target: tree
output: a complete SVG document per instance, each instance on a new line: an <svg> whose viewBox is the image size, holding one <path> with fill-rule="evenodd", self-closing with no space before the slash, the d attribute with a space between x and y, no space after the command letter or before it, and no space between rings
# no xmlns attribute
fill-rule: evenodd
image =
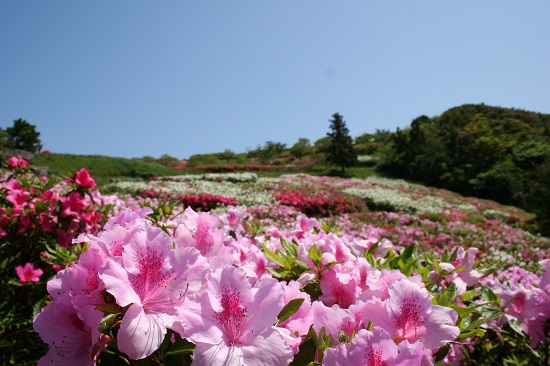
<svg viewBox="0 0 550 366"><path fill-rule="evenodd" d="M327 162L340 166L341 170L341 175L345 176L345 167L356 164L357 162L357 154L354 148L352 139L349 134L349 131L341 115L335 113L330 121L330 126L331 132L327 133L331 140L326 155Z"/></svg>
<svg viewBox="0 0 550 366"><path fill-rule="evenodd" d="M27 151L33 153L41 152L42 146L41 142L39 138L40 134L37 130L35 126L22 119L18 119L14 121L13 126L6 129L7 135L7 141L6 146Z"/></svg>
<svg viewBox="0 0 550 366"><path fill-rule="evenodd" d="M299 138L299 140L292 146L290 150L290 154L299 159L306 155L310 154L313 150L309 139L305 138Z"/></svg>
<svg viewBox="0 0 550 366"><path fill-rule="evenodd" d="M257 155L262 163L267 163L273 158L281 153L286 150L286 144L278 142L267 141L263 147L258 144L256 151Z"/></svg>

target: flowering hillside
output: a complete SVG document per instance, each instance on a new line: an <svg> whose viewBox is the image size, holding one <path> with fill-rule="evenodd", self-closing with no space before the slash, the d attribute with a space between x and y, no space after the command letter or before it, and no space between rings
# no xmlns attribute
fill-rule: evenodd
<svg viewBox="0 0 550 366"><path fill-rule="evenodd" d="M550 240L522 230L531 216L522 210L401 181L376 178L360 180L296 175L262 179L252 172L169 177L145 182L119 182L105 188L119 193L103 196L84 169L59 182L30 175L25 160L10 160L0 182L2 219L0 229L2 262L0 285L14 300L0 304L0 345L5 351L0 363L31 364L39 357L39 365L55 364L208 365L468 365L517 364L521 362L548 363L548 320L550 316Z"/></svg>

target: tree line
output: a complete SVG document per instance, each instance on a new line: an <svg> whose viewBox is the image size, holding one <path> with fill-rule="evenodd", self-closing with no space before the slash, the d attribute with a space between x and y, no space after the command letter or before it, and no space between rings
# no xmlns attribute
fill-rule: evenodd
<svg viewBox="0 0 550 366"><path fill-rule="evenodd" d="M481 104L469 104L447 110L440 116L433 117L421 116L413 120L409 127L394 132L390 141L382 150L376 170L390 176L415 181L428 185L448 189L466 195L490 199L505 204L514 205L536 214L539 228L546 235L550 234L550 115L509 108L494 107Z"/></svg>

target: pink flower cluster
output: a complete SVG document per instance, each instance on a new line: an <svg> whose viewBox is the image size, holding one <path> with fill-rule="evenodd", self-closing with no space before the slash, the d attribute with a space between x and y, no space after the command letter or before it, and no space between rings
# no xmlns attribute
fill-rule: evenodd
<svg viewBox="0 0 550 366"><path fill-rule="evenodd" d="M179 201L186 207L190 207L196 211L209 211L221 205L226 206L233 206L237 205L237 200L233 197L224 197L224 196L205 193L200 194L188 195L180 196Z"/></svg>
<svg viewBox="0 0 550 366"><path fill-rule="evenodd" d="M531 347L535 347L541 342L545 342L548 332L548 323L550 319L550 260L546 259L539 262L546 272L540 278L534 273L515 266L509 268L505 270L501 270L482 279L481 282L485 285L489 286L496 295L500 297L500 302L505 311L505 315L498 319L493 325L499 328L510 322L514 322L520 326L524 333L528 335L531 339Z"/></svg>
<svg viewBox="0 0 550 366"><path fill-rule="evenodd" d="M11 157L7 159L7 163L9 168L13 170L20 169L24 169L28 166L28 162L20 155L17 156L19 157Z"/></svg>
<svg viewBox="0 0 550 366"><path fill-rule="evenodd" d="M38 232L47 233L55 237L60 245L68 247L71 243L72 239L82 232L96 233L103 218L100 210L103 206L102 198L96 191L92 191L96 184L87 171L83 168L65 182L61 182L56 185L49 184L48 180L44 177L39 179L26 176L26 172L6 175L0 179L0 196L3 196L8 204L0 209L0 237L11 235L20 236L24 234L28 236ZM14 169L20 169L23 165L18 161ZM29 184L21 184L26 180ZM19 178L24 178L20 182Z"/></svg>
<svg viewBox="0 0 550 366"><path fill-rule="evenodd" d="M316 357L316 361L331 365L346 365L365 360L372 364L433 364L433 355L442 347L456 339L460 332L456 324L458 317L454 309L434 303L434 299L419 275L407 276L397 270L377 269L362 255L378 241L345 239L321 230L319 221L300 215L290 230L270 229L270 235L251 233L244 221L246 215L234 210L220 217L190 209L162 224L164 231L145 218L151 209L125 210L110 219L98 235L81 235L76 242L87 242L88 248L76 264L59 272L47 285L52 302L35 317L34 328L51 348L38 365L54 363L94 365L105 348L110 348L133 360L153 357L167 338L174 347L183 338L194 345L193 365L289 365L313 332L325 340L326 347ZM285 274L285 267L271 261L283 253L295 255L296 272ZM391 243L378 243L377 256L383 256L391 247ZM463 255L465 266L455 263L467 278L472 271ZM286 309L298 301L299 305L285 317L281 318Z"/></svg>
<svg viewBox="0 0 550 366"><path fill-rule="evenodd" d="M291 187L275 194L275 199L281 204L294 207L299 211L309 216L320 217L331 215L337 215L349 212L358 211L358 205L360 205L360 201L352 198L334 190L324 189L323 191L313 190L308 187Z"/></svg>

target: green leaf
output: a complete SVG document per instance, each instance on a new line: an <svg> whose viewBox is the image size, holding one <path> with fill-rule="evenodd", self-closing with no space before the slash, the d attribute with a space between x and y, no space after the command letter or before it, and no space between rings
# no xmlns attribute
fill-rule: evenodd
<svg viewBox="0 0 550 366"><path fill-rule="evenodd" d="M513 319L508 321L508 325L517 333L523 336L525 335L525 334L522 327L521 326L518 322L517 320Z"/></svg>
<svg viewBox="0 0 550 366"><path fill-rule="evenodd" d="M336 224L335 220L333 220L329 222L323 222L321 223L321 227L324 232L328 234L331 229L334 228L335 224Z"/></svg>
<svg viewBox="0 0 550 366"><path fill-rule="evenodd" d="M451 304L456 297L457 292L457 288L455 284L451 283L445 290L441 292L436 295L436 300L437 304L443 306L447 306Z"/></svg>
<svg viewBox="0 0 550 366"><path fill-rule="evenodd" d="M310 258L317 267L320 262L321 258L321 251L318 250L315 244L313 244L308 253L309 258Z"/></svg>
<svg viewBox="0 0 550 366"><path fill-rule="evenodd" d="M277 264L284 267L285 265L285 261L281 256L274 252L270 250L264 245L262 245L263 250L266 257L269 260L276 263Z"/></svg>
<svg viewBox="0 0 550 366"><path fill-rule="evenodd" d="M445 357L449 351L450 347L450 343L449 343L444 346L440 348L438 352L434 355L434 360L437 362L442 361Z"/></svg>
<svg viewBox="0 0 550 366"><path fill-rule="evenodd" d="M368 248L364 255L366 258L367 254L374 255L379 246L380 242L379 241L375 243L370 247Z"/></svg>
<svg viewBox="0 0 550 366"><path fill-rule="evenodd" d="M297 298L288 302L283 308L280 312L277 317L279 323L283 322L289 318L297 312L303 303L304 302L304 298Z"/></svg>
<svg viewBox="0 0 550 366"><path fill-rule="evenodd" d="M119 313L110 313L102 318L99 324L98 329L101 333L104 333L110 330L121 318L121 314Z"/></svg>
<svg viewBox="0 0 550 366"><path fill-rule="evenodd" d="M498 304L500 303L500 297L499 297L496 295L494 293L491 288L487 287L489 286L482 285L481 292L482 298L488 301Z"/></svg>
<svg viewBox="0 0 550 366"><path fill-rule="evenodd" d="M497 313L488 317L483 317L474 321L471 323L470 324L467 329L472 329L477 328L482 325L484 324L500 317L504 314L500 312Z"/></svg>
<svg viewBox="0 0 550 366"><path fill-rule="evenodd" d="M96 304L95 307L96 310L99 310L105 313L109 313L116 314L121 313L122 310L120 306L116 304L112 303L105 303L103 304Z"/></svg>
<svg viewBox="0 0 550 366"><path fill-rule="evenodd" d="M480 296L480 293L472 290L471 291L467 291L461 294L460 297L462 300L463 301L470 301L474 299L475 298Z"/></svg>
<svg viewBox="0 0 550 366"><path fill-rule="evenodd" d="M415 244L411 244L403 250L402 254L400 255L400 259L404 261L405 262L412 258L416 248Z"/></svg>
<svg viewBox="0 0 550 366"><path fill-rule="evenodd" d="M280 238L281 244L286 251L288 255L292 256L292 257L296 258L298 253L297 248L298 250L298 246L296 243L287 241L282 237Z"/></svg>

